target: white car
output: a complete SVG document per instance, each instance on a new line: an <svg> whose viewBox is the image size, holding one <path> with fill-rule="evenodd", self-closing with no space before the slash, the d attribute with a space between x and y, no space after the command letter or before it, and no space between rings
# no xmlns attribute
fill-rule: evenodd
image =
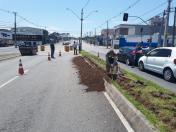
<svg viewBox="0 0 176 132"><path fill-rule="evenodd" d="M142 71L147 70L152 71L159 74L163 75L164 79L171 82L175 80L176 78L176 47L160 47L162 48L157 48L151 51L144 56L140 58L138 62L139 68Z"/></svg>

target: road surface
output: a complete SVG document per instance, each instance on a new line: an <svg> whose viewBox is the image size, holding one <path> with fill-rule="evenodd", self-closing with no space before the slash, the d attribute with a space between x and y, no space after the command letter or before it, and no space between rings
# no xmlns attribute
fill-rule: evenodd
<svg viewBox="0 0 176 132"><path fill-rule="evenodd" d="M0 47L0 61L11 58L18 56L20 56L20 52L19 52L18 48L16 48L13 46L9 47Z"/></svg>
<svg viewBox="0 0 176 132"><path fill-rule="evenodd" d="M9 47L0 47L0 55L5 54L9 54L12 53L10 54L15 53L19 53L19 52L18 48L16 48L13 46Z"/></svg>
<svg viewBox="0 0 176 132"><path fill-rule="evenodd" d="M131 68L131 67L124 64L125 63L120 63L121 67L137 75L153 82L164 88L169 89L171 91L176 93L176 83L171 83L164 80L161 75L156 74L151 72L144 72L140 71L137 67L135 68ZM110 49L105 48L107 47L101 46L96 46L88 44L84 42L83 45L83 49L95 55L98 55L98 52L101 58L105 60L105 56L106 54ZM118 50L115 50L115 52L118 52Z"/></svg>
<svg viewBox="0 0 176 132"><path fill-rule="evenodd" d="M17 72L18 68L18 64L19 58L17 58L0 62L0 74L1 72L0 81L0 132L127 132L126 128L118 117L108 101L105 97L103 93L99 92L91 92L89 93L85 92L86 86L79 84L78 71L74 67L71 61L74 53L68 53L62 52L62 57L58 58L58 53L61 48L60 46L57 46L56 51L56 59L52 60L51 62L47 61L47 52L41 52L36 56L29 56L21 57L23 65L25 72L25 76L18 76Z"/></svg>

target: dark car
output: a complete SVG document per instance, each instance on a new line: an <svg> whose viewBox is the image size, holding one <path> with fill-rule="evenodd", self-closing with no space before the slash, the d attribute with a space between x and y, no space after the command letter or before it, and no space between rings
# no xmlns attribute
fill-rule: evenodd
<svg viewBox="0 0 176 132"><path fill-rule="evenodd" d="M118 61L124 62L128 65L137 65L138 63L139 58L144 54L142 49L138 51L136 48L137 47L131 47L125 46L127 47L122 47L120 48L118 54L117 52L117 57Z"/></svg>
<svg viewBox="0 0 176 132"><path fill-rule="evenodd" d="M19 49L22 56L27 55L36 55L38 51L38 47L36 43L34 42L24 42L23 44L19 45Z"/></svg>

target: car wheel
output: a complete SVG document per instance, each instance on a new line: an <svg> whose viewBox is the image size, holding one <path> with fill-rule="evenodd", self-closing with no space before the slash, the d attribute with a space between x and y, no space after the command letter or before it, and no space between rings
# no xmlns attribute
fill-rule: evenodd
<svg viewBox="0 0 176 132"><path fill-rule="evenodd" d="M130 63L130 61L127 57L126 61L126 65L128 65L129 67Z"/></svg>
<svg viewBox="0 0 176 132"><path fill-rule="evenodd" d="M145 70L143 62L139 62L139 69L140 71L144 71Z"/></svg>
<svg viewBox="0 0 176 132"><path fill-rule="evenodd" d="M172 70L170 68L166 68L163 73L163 76L166 81L173 82L175 80Z"/></svg>

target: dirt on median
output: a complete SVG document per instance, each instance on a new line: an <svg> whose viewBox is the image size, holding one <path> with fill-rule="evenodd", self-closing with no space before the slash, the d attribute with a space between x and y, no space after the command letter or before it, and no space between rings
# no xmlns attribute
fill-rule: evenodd
<svg viewBox="0 0 176 132"><path fill-rule="evenodd" d="M176 130L176 102L175 97L176 99L176 94L170 92L163 89L159 89L149 85L147 81L143 81L136 78L132 78L125 73L117 79L117 84L121 86L122 89L126 91L128 95L132 97L135 100L142 105L147 109L153 114L154 114L156 118L160 121L160 125L158 126L161 126L163 131L166 132L175 132ZM108 82L110 82L109 78L107 78L106 73L104 70L100 69L97 63L95 62L96 63L91 62L89 58L87 57L75 57L73 61L79 71L80 83L85 85L89 87L86 91L103 91L104 89L104 83L103 78L105 77ZM102 89L100 90L100 84Z"/></svg>
<svg viewBox="0 0 176 132"><path fill-rule="evenodd" d="M73 59L73 63L74 63L79 72L80 84L86 85L88 88L85 90L88 92L95 91L102 92L100 91L105 91L104 81L103 79L106 75L104 71L99 68L97 68L97 66L90 61L86 59L85 59L82 57L78 56Z"/></svg>

